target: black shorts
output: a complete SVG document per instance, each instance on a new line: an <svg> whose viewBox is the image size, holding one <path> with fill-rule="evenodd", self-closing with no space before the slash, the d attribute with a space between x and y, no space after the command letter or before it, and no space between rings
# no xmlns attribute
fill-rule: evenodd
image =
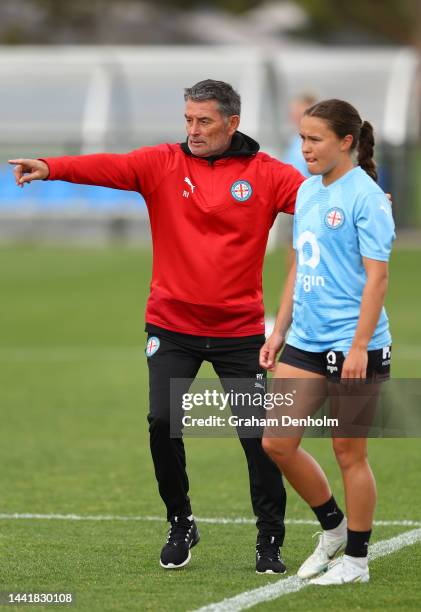
<svg viewBox="0 0 421 612"><path fill-rule="evenodd" d="M286 344L284 349L279 358L279 362L288 364L297 368L325 376L330 380L340 380L342 371L343 364L345 360L345 354L341 351L335 351L331 350L322 352L312 352L300 349L288 344ZM389 344L381 349L368 351L367 381L373 382L376 381L381 382L390 378L391 351L392 347Z"/></svg>

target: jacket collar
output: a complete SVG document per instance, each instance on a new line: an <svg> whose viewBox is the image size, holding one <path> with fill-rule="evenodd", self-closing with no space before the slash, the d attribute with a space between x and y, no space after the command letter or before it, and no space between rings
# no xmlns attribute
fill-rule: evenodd
<svg viewBox="0 0 421 612"><path fill-rule="evenodd" d="M223 154L204 157L195 156L190 150L186 141L180 144L182 151L187 155L204 160L211 164L220 159L229 157L252 156L256 154L260 149L260 145L255 140L239 131L236 131L233 136L229 147Z"/></svg>

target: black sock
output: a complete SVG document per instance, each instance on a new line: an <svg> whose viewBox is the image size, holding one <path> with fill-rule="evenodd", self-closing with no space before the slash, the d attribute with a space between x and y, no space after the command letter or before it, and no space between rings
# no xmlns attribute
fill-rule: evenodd
<svg viewBox="0 0 421 612"><path fill-rule="evenodd" d="M312 509L324 530L330 530L335 528L343 521L344 515L338 506L333 496L329 500L321 505L316 507L312 507Z"/></svg>
<svg viewBox="0 0 421 612"><path fill-rule="evenodd" d="M350 556L357 557L367 557L368 551L368 545L371 534L371 530L362 532L353 530L347 529L347 543L345 551L345 554Z"/></svg>

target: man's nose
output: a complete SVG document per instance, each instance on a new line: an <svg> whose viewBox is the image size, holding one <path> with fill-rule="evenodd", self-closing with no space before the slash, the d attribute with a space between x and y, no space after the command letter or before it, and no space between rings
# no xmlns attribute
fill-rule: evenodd
<svg viewBox="0 0 421 612"><path fill-rule="evenodd" d="M197 121L194 120L190 123L189 130L190 135L196 135L200 134L200 123Z"/></svg>

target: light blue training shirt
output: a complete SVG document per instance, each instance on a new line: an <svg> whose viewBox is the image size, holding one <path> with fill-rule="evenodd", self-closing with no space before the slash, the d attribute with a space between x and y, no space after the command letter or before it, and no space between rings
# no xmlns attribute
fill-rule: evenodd
<svg viewBox="0 0 421 612"><path fill-rule="evenodd" d="M293 320L287 340L288 344L307 351L320 352L329 350L348 351L351 346L359 317L362 295L367 278L361 257L382 261L388 261L395 236L395 228L389 199L377 184L361 167L357 166L327 187L323 185L321 174L305 180L298 191L294 219L293 243L297 260L297 274L294 291ZM388 319L383 307L376 328L367 350L375 350L391 344Z"/></svg>

